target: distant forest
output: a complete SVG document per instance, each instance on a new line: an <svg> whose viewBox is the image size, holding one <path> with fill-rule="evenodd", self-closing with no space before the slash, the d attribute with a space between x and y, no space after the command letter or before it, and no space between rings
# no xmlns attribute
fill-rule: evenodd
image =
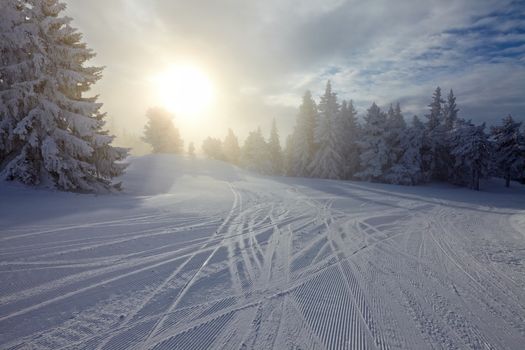
<svg viewBox="0 0 525 350"><path fill-rule="evenodd" d="M477 125L458 116L459 109L452 89L443 99L439 86L433 93L428 113L423 120L416 116L407 124L399 103L390 106L387 111L382 111L374 102L367 111L363 121L359 121L352 100L339 102L329 80L324 93L317 104L309 91L304 94L293 132L287 139L284 149L280 145L278 130L274 119L268 140L264 136L260 128L249 133L242 147L231 128L224 140L208 137L202 144L203 153L211 158L225 161L262 174L345 180L358 180L405 185L414 185L434 181L442 181L479 190L481 179L492 176L504 178L507 188L513 179L525 182L525 130L510 115L502 119L501 125L487 128L485 124ZM153 145L154 152L162 152L161 147L173 148L175 153L183 153L182 142L177 130L173 131L166 127L167 116L162 117L162 111L150 112L145 141ZM158 124L157 134L151 134L152 124ZM169 140L173 145L167 145L161 140Z"/></svg>

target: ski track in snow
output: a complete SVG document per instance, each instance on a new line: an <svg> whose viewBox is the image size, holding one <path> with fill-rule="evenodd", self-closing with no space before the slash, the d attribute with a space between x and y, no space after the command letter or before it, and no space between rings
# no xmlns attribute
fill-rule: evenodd
<svg viewBox="0 0 525 350"><path fill-rule="evenodd" d="M139 208L117 218L97 222L24 224L8 227L0 236L0 348L5 349L251 349L520 349L525 341L525 207L509 209L495 202L484 205L460 202L453 195L457 189L446 189L437 197L402 193L399 188L377 187L348 182L260 178L244 174L242 180L228 181L208 179L232 194L221 203L210 203L209 213L202 209L180 213L163 200L143 213Z"/></svg>

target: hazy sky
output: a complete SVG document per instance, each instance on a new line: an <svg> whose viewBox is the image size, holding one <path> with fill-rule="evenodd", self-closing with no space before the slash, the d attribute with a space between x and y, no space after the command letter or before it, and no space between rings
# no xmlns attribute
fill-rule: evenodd
<svg viewBox="0 0 525 350"><path fill-rule="evenodd" d="M478 122L494 122L509 112L522 121L525 114L525 2L500 0L461 0L417 1L265 0L259 1L237 0L67 0L69 15L74 18L73 24L83 32L85 41L97 52L96 64L106 66L104 77L96 89L108 113L115 121L116 126L138 133L144 125L146 108L158 104L158 98L152 88L151 78L179 60L191 61L209 74L217 90L217 96L212 115L191 120L178 117L181 128L197 140L207 135L224 136L227 128L232 127L240 136L259 125L267 132L272 118L276 118L283 134L290 132L302 94L309 88L317 97L322 91L327 79L331 79L340 98L353 99L361 115L373 100L383 107L399 100L407 118L415 114L423 115L435 86L439 85L444 90L454 89L463 117Z"/></svg>

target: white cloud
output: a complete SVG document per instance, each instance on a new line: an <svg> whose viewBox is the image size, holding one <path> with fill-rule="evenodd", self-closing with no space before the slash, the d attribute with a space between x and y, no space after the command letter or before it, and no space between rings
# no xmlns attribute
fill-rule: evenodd
<svg viewBox="0 0 525 350"><path fill-rule="evenodd" d="M372 1L314 0L271 0L262 2L239 0L206 1L160 0L143 1L135 0L103 1L69 0L70 12L91 46L100 54L96 61L108 67L100 88L107 109L121 121L131 118L137 120L137 127L141 126L143 107L126 106L119 96L126 96L127 103L144 97L144 85L128 83L147 70L151 71L173 58L187 54L196 57L213 70L221 84L226 101L231 104L219 113L243 113L238 116L231 116L231 121L240 122L253 118L248 125L266 125L270 114L290 126L296 115L290 112L307 88L319 95L328 79L332 79L340 97L353 99L362 113L373 100L383 106L398 100L404 104L407 116L413 113L423 113L435 86L440 84L444 89L455 88L462 112L471 113L474 120L491 120L509 112L516 114L523 110L525 102L516 97L525 95L523 45L502 48L497 52L486 53L485 43L504 44L525 41L524 34L514 31L523 27L523 21L511 16L517 4L509 0L457 0L403 1L377 0ZM496 33L489 36L475 28L489 28ZM495 10L507 14L508 18L494 14ZM258 103L242 101L243 96Z"/></svg>

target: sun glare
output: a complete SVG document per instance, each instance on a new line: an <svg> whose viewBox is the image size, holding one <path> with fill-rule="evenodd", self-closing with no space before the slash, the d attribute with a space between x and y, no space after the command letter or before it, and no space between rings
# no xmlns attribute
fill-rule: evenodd
<svg viewBox="0 0 525 350"><path fill-rule="evenodd" d="M173 112L179 116L194 116L200 114L209 108L214 98L214 91L212 82L204 72L198 68L190 65L174 66L156 77L155 81L160 101L164 107Z"/></svg>

